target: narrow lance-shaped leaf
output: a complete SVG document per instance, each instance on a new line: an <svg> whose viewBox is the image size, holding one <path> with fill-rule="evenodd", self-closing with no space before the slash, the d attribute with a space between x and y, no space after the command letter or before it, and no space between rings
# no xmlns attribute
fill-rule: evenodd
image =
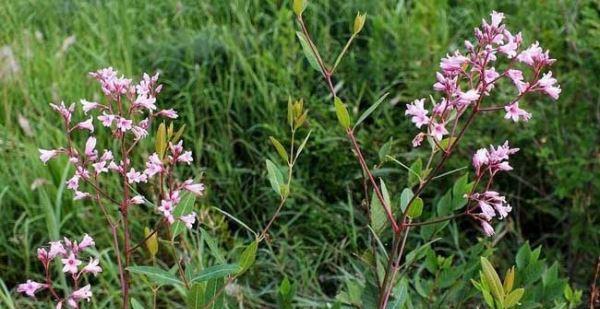
<svg viewBox="0 0 600 309"><path fill-rule="evenodd" d="M254 263L256 259L256 255L258 246L258 242L259 241L255 240L245 248L240 257L240 261L239 263L240 269L238 273L238 275L240 275L248 270Z"/></svg>
<svg viewBox="0 0 600 309"><path fill-rule="evenodd" d="M286 150L282 144L275 138L272 136L268 137L275 148L281 158L287 163L289 160L289 158Z"/></svg>
<svg viewBox="0 0 600 309"><path fill-rule="evenodd" d="M146 275L149 279L155 283L162 285L183 285L183 282L173 274L170 273L160 268L151 266L131 266L126 269L132 273L136 273Z"/></svg>
<svg viewBox="0 0 600 309"><path fill-rule="evenodd" d="M273 189L277 194L281 195L281 192L280 185L283 184L283 180L278 168L273 162L267 159L266 162L268 177L270 184Z"/></svg>
<svg viewBox="0 0 600 309"><path fill-rule="evenodd" d="M164 156L167 144L166 139L166 128L164 123L161 123L157 131L155 143L155 148L156 152L159 156L161 159L165 157Z"/></svg>
<svg viewBox="0 0 600 309"><path fill-rule="evenodd" d="M350 117L347 109L343 102L337 97L335 97L334 102L337 117L339 122L344 129L348 129L350 126Z"/></svg>
<svg viewBox="0 0 600 309"><path fill-rule="evenodd" d="M197 283L193 284L187 292L187 297L186 301L188 309L201 309L204 301L204 291L203 284Z"/></svg>
<svg viewBox="0 0 600 309"><path fill-rule="evenodd" d="M370 114L374 112L377 108L385 99L389 94L390 93L386 93L381 97L362 114L361 115L356 122L353 127L353 130L365 120Z"/></svg>
<svg viewBox="0 0 600 309"><path fill-rule="evenodd" d="M147 227L145 227L144 230L144 234L147 238L145 242L145 244L151 256L154 257L158 251L158 244L157 233L153 233L150 237L149 235L153 232Z"/></svg>
<svg viewBox="0 0 600 309"><path fill-rule="evenodd" d="M180 217L188 214L192 211L195 201L195 194L187 193L182 199L180 203L176 206L172 213L177 221L171 225L172 231L172 237L173 239L184 231L185 231L186 227L184 223L177 219Z"/></svg>
<svg viewBox="0 0 600 309"><path fill-rule="evenodd" d="M303 52L309 63L312 68L321 73L321 69L316 56L313 52L313 51L307 39L303 33L298 31L297 33L296 31L297 36L300 41L303 51Z"/></svg>
<svg viewBox="0 0 600 309"><path fill-rule="evenodd" d="M520 299L523 297L525 291L523 288L520 288L516 289L506 296L504 303L505 308L510 308L515 306L519 304Z"/></svg>
<svg viewBox="0 0 600 309"><path fill-rule="evenodd" d="M201 282L217 278L225 277L225 276L239 272L241 266L237 264L224 264L222 265L217 265L208 267L204 269L196 274L191 278L191 282L195 283L197 282Z"/></svg>
<svg viewBox="0 0 600 309"><path fill-rule="evenodd" d="M495 270L489 261L485 257L481 257L481 262L483 274L486 281L495 299L501 301L504 299L504 291L499 277Z"/></svg>

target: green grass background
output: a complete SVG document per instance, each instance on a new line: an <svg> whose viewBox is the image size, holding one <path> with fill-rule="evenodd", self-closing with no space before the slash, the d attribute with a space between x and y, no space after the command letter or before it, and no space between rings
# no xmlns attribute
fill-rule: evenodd
<svg viewBox="0 0 600 309"><path fill-rule="evenodd" d="M249 241L251 236L208 206L216 206L259 230L278 204L265 178L264 158L278 159L267 139L270 134L284 140L287 133L285 117L288 96L305 99L313 135L296 169L291 198L272 230L272 243L261 247L256 268L237 283L246 304L259 307L273 303L276 285L285 275L298 284L298 303L318 307L338 293L340 278L353 271L352 254L367 245L369 234L361 208L362 188L359 169L337 124L328 93L319 75L308 66L295 35L296 27L289 1L251 0L219 1L72 1L0 0L0 226L0 277L7 290L40 272L34 248L61 235L78 236L86 232L96 236L105 272L96 283L100 288L95 305L110 307L118 292L116 268L111 260L109 233L96 207L88 202L74 202L63 184L70 172L64 159L45 166L38 159L37 148L53 148L64 142L56 114L49 109L48 102L78 102L79 98L97 99L101 91L86 73L110 65L129 76L140 76L142 72L160 71L165 90L159 98L159 106L176 108L181 116L176 123L187 125L184 142L195 151L196 159L191 175L203 173L209 194L202 200L204 228L219 241L226 257L233 256L240 245ZM508 195L515 210L496 254L505 257L508 266L518 246L528 239L534 245L542 245L546 259L560 263L561 271L575 286L587 290L600 248L599 210L600 112L600 4L596 1L441 1L312 1L304 17L323 55L331 63L348 37L356 11L368 12L366 27L340 66L336 80L342 98L350 105L354 120L382 94L389 91L391 99L381 106L357 133L369 160L375 164L381 144L394 139L393 154L408 162L416 156L409 143L416 132L404 115L404 103L429 95L440 57L460 47L490 10L504 11L510 30L522 30L527 44L535 38L559 60L552 69L564 90L557 103L536 95L521 104L534 114L530 123L513 125L498 115L481 118L466 136L467 143L448 168L467 166L469 155L474 149L508 140L523 150L514 158L515 171L498 182L497 188ZM386 176L392 193L406 186L405 173L392 165L377 172ZM429 198L441 193L451 177L425 193ZM464 238L477 241L471 225L462 223ZM146 221L134 222L135 236L141 237ZM146 300L148 290L133 291ZM143 145L145 153L151 150L151 141ZM22 298L10 293L18 305Z"/></svg>

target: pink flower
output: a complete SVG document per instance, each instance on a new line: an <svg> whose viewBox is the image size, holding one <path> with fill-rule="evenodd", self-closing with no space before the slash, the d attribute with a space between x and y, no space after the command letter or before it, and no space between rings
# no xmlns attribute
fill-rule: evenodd
<svg viewBox="0 0 600 309"><path fill-rule="evenodd" d="M144 203L144 199L143 196L139 195L137 195L130 199L130 203L135 204L142 204Z"/></svg>
<svg viewBox="0 0 600 309"><path fill-rule="evenodd" d="M162 110L156 114L158 115L156 116L160 116L168 118L174 119L178 118L178 115L175 110L171 109L164 109L166 110Z"/></svg>
<svg viewBox="0 0 600 309"><path fill-rule="evenodd" d="M449 133L446 129L444 124L443 123L439 123L433 122L432 124L431 133L430 133L436 140L440 141L443 137L443 135L445 135Z"/></svg>
<svg viewBox="0 0 600 309"><path fill-rule="evenodd" d="M172 212L173 208L173 202L169 200L161 200L161 205L156 209L158 210L164 214L169 213L169 214Z"/></svg>
<svg viewBox="0 0 600 309"><path fill-rule="evenodd" d="M30 297L34 297L36 292L41 289L46 288L46 285L41 283L36 282L28 279L26 283L19 284L17 288L17 292L24 293Z"/></svg>
<svg viewBox="0 0 600 309"><path fill-rule="evenodd" d="M485 235L489 237L494 235L495 233L494 229L493 228L488 222L483 220L479 220L483 230L485 234Z"/></svg>
<svg viewBox="0 0 600 309"><path fill-rule="evenodd" d="M61 259L62 262L64 266L62 270L62 271L66 273L67 272L74 274L78 273L78 267L82 262L76 258L73 252L71 252L69 256L67 258Z"/></svg>
<svg viewBox="0 0 600 309"><path fill-rule="evenodd" d="M504 18L504 14L500 12L492 11L491 16L491 26L496 28L500 26L501 23Z"/></svg>
<svg viewBox="0 0 600 309"><path fill-rule="evenodd" d="M122 117L118 117L116 121L116 126L121 132L125 132L131 129L132 127L132 123L134 123L130 120Z"/></svg>
<svg viewBox="0 0 600 309"><path fill-rule="evenodd" d="M184 216L181 216L180 219L185 224L188 229L191 229L196 219L196 214L197 213L193 212L189 214Z"/></svg>
<svg viewBox="0 0 600 309"><path fill-rule="evenodd" d="M412 145L413 147L417 147L420 146L426 135L425 133L421 132L414 137L412 141Z"/></svg>
<svg viewBox="0 0 600 309"><path fill-rule="evenodd" d="M433 107L432 111L434 115L438 115L439 116L443 114L448 110L447 107L448 106L447 101L445 98L441 98L443 99Z"/></svg>
<svg viewBox="0 0 600 309"><path fill-rule="evenodd" d="M40 261L44 264L46 264L50 261L49 254L46 249L42 248L38 248L37 251L37 256Z"/></svg>
<svg viewBox="0 0 600 309"><path fill-rule="evenodd" d="M498 51L506 55L510 59L516 56L517 52L517 50L521 41L521 33L519 33L515 36L512 35L508 30L504 30L504 36L506 40L506 44L503 45L498 47Z"/></svg>
<svg viewBox="0 0 600 309"><path fill-rule="evenodd" d="M84 249L91 246L95 246L95 243L92 237L91 238L88 234L84 234L83 238L78 246L79 249Z"/></svg>
<svg viewBox="0 0 600 309"><path fill-rule="evenodd" d="M183 151L183 141L179 141L178 143L174 145L170 142L169 143L169 147L172 154L175 157L179 156Z"/></svg>
<svg viewBox="0 0 600 309"><path fill-rule="evenodd" d="M478 205L481 211L480 216L484 218L485 220L490 221L494 216L495 218L496 214L493 207L489 204L484 201L479 201Z"/></svg>
<svg viewBox="0 0 600 309"><path fill-rule="evenodd" d="M80 176L79 176L76 174L66 182L68 188L72 190L77 190L79 185Z"/></svg>
<svg viewBox="0 0 600 309"><path fill-rule="evenodd" d="M89 302L89 301L92 296L91 287L89 284L73 292L70 297L77 302L78 301L85 299Z"/></svg>
<svg viewBox="0 0 600 309"><path fill-rule="evenodd" d="M205 188L203 184L201 183L193 183L193 180L191 179L187 179L183 184L183 188L199 196L202 196L204 192Z"/></svg>
<svg viewBox="0 0 600 309"><path fill-rule="evenodd" d="M459 92L459 96L458 105L460 106L464 106L469 104L479 99L480 95L479 94L476 90L472 89L465 92Z"/></svg>
<svg viewBox="0 0 600 309"><path fill-rule="evenodd" d="M412 116L411 120L419 129L423 125L429 123L429 117L427 116L428 112L424 107L424 103L425 99L414 100L411 104L407 104L406 107L405 115L409 115Z"/></svg>
<svg viewBox="0 0 600 309"><path fill-rule="evenodd" d="M62 241L53 241L55 242L50 242L50 249L48 254L48 258L51 259L52 259L57 256L63 256L63 257L67 255L67 253L61 242Z"/></svg>
<svg viewBox="0 0 600 309"><path fill-rule="evenodd" d="M455 51L453 56L448 55L444 58L441 59L440 66L444 74L448 76L454 76L459 74L462 70L463 65L467 63L469 59L461 55L459 51Z"/></svg>
<svg viewBox="0 0 600 309"><path fill-rule="evenodd" d="M479 174L479 171L482 166L486 165L490 162L489 161L488 157L489 155L488 151L484 148L477 150L472 159L473 166L474 166L477 171L477 174Z"/></svg>
<svg viewBox="0 0 600 309"><path fill-rule="evenodd" d="M92 133L94 132L93 119L91 116L88 120L81 122L78 124L77 124L75 128L88 130Z"/></svg>
<svg viewBox="0 0 600 309"><path fill-rule="evenodd" d="M446 77L440 73L438 72L436 75L437 82L433 85L434 90L447 93L448 94L454 94L457 90L457 77Z"/></svg>
<svg viewBox="0 0 600 309"><path fill-rule="evenodd" d="M523 121L527 121L531 118L531 114L524 110L519 108L518 102L513 102L515 103L505 106L504 108L506 112L505 119L511 119L515 122L517 122L522 119Z"/></svg>
<svg viewBox="0 0 600 309"><path fill-rule="evenodd" d="M115 115L103 113L104 114L97 117L101 122L104 127L110 127L115 119L116 117Z"/></svg>
<svg viewBox="0 0 600 309"><path fill-rule="evenodd" d="M137 140L143 139L143 138L147 137L148 133L145 129L139 126L133 126L131 130Z"/></svg>
<svg viewBox="0 0 600 309"><path fill-rule="evenodd" d="M471 199L478 201L478 204L482 212L481 216L488 221L498 213L500 219L505 218L512 209L507 203L505 197L494 191L486 191L483 193L476 193L471 196Z"/></svg>
<svg viewBox="0 0 600 309"><path fill-rule="evenodd" d="M131 169L126 175L130 184L133 183L147 182L147 177L145 174L138 172L133 168L131 168Z"/></svg>
<svg viewBox="0 0 600 309"><path fill-rule="evenodd" d="M101 105L95 102L90 102L84 99L81 99L80 102L81 103L83 108L84 114L86 114L91 110L98 108Z"/></svg>
<svg viewBox="0 0 600 309"><path fill-rule="evenodd" d="M533 67L537 66L552 65L556 60L550 58L548 50L544 53L538 42L535 42L527 49L523 51L517 56L517 60L528 65Z"/></svg>
<svg viewBox="0 0 600 309"><path fill-rule="evenodd" d="M40 160L45 164L50 160L57 156L59 153L60 152L56 150L52 150L38 149L38 150L40 154Z"/></svg>
<svg viewBox="0 0 600 309"><path fill-rule="evenodd" d="M90 197L90 194L85 192L79 191L75 191L74 200L82 200Z"/></svg>
<svg viewBox="0 0 600 309"><path fill-rule="evenodd" d="M62 102L58 105L50 103L50 106L62 116L64 120L68 123L70 123L72 114L75 109L75 104L71 104L68 108L65 106L64 102Z"/></svg>
<svg viewBox="0 0 600 309"><path fill-rule="evenodd" d="M90 259L88 263L82 270L83 273L92 273L95 277L98 273L102 272L102 268L99 266L99 259L94 259L90 257Z"/></svg>
<svg viewBox="0 0 600 309"><path fill-rule="evenodd" d="M183 154L177 157L177 161L180 162L185 163L189 165L193 160L192 153L191 151L185 151Z"/></svg>
<svg viewBox="0 0 600 309"><path fill-rule="evenodd" d="M108 172L108 168L106 166L107 161L106 161L103 160L93 164L92 165L95 171L96 175L98 175L103 172Z"/></svg>
<svg viewBox="0 0 600 309"><path fill-rule="evenodd" d="M146 168L144 172L149 177L153 177L155 174L163 172L163 165L157 153L153 153L148 159L146 163Z"/></svg>
<svg viewBox="0 0 600 309"><path fill-rule="evenodd" d="M85 150L84 154L92 160L94 160L97 154L97 151L95 150L96 142L96 138L92 136L91 136L86 140Z"/></svg>
<svg viewBox="0 0 600 309"><path fill-rule="evenodd" d="M549 96L555 100L557 100L561 91L561 89L559 85L554 86L557 82L557 80L556 79L552 77L552 72L550 71L542 76L542 77L538 82L538 84L540 88L543 92L546 92Z"/></svg>
<svg viewBox="0 0 600 309"><path fill-rule="evenodd" d="M137 97L133 104L135 108L140 107L142 107L147 109L151 112L155 110L156 110L156 106L154 103L156 102L156 98L152 96L146 94L142 94Z"/></svg>
<svg viewBox="0 0 600 309"><path fill-rule="evenodd" d="M507 71L507 76L512 80L514 84L517 88L519 92L519 94L523 93L527 88L529 84L523 82L523 76L522 71L513 69L511 69Z"/></svg>

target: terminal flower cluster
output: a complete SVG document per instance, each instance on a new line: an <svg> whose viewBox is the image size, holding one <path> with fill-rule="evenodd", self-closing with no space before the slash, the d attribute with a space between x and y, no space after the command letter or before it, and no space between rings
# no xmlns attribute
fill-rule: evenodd
<svg viewBox="0 0 600 309"><path fill-rule="evenodd" d="M75 171L73 176L67 180L66 187L74 191L74 200L91 199L107 199L118 204L122 212L132 205L143 204L151 200L141 195L133 195L129 187L145 184L156 178L160 194L157 210L171 224L178 220L182 221L190 229L195 222L196 214L192 213L174 218L172 211L180 201L181 190L186 190L197 195L203 195L204 185L189 179L179 183L172 174L177 165L190 165L193 161L192 152L184 150L182 141L170 142L167 155L154 153L148 157L143 168L134 167L131 158L138 142L147 137L152 121L157 118L175 119L179 116L174 109L159 109L156 104L156 98L162 89L162 85L158 84L159 73L152 76L145 73L137 85L130 79L118 75L116 71L109 67L89 74L100 83L106 99L103 103L80 100L81 108L86 119L74 124L76 104L50 104L53 109L61 115L67 138L68 145L64 148L46 150L40 149L40 159L45 163L57 156L63 154L67 156ZM117 201L100 188L100 177L106 174L115 174L123 180L123 200ZM112 137L120 142L120 149L97 149L97 137L92 135L102 127L109 131ZM88 135L85 145L78 149L75 143L75 135L80 133Z"/></svg>
<svg viewBox="0 0 600 309"><path fill-rule="evenodd" d="M504 13L492 12L490 21L483 20L481 27L475 29L475 42L465 41L465 54L457 51L442 58L440 64L440 72L436 73L436 82L433 86L434 90L441 93L442 97L439 101L433 102L431 110L426 109L425 99L419 99L406 106L405 114L409 116L417 128L425 127L425 132L419 133L413 140L413 146L418 147L426 136L440 142L446 135L451 135L458 119L469 109L486 110L482 104L483 98L489 97L502 78L508 80L516 87L516 97L502 106L489 108L492 110L505 110L505 119L510 119L515 122L528 120L533 116L519 106L519 101L525 94L537 92L550 96L555 101L562 91L551 71L544 74L544 70L556 61L550 57L548 50L544 51L537 41L523 50L522 45L523 40L520 32L516 34L511 33L503 23ZM507 58L508 64L502 72L495 67L500 58ZM519 63L524 66L523 70L514 67Z"/></svg>
<svg viewBox="0 0 600 309"><path fill-rule="evenodd" d="M37 258L43 264L45 281L39 282L28 280L24 283L18 285L17 291L33 298L42 290L48 290L52 295L56 302L56 308L59 309L65 305L71 308L79 308L79 304L84 300L90 302L92 295L91 286L90 284L80 287L85 274L91 274L95 276L102 271L97 258L89 257L89 261L85 264L82 260L82 254L86 248L96 246L93 238L86 234L80 242L74 241L65 237L63 240L53 241L49 242L48 246L37 249ZM66 293L62 296L58 295L57 288L53 282L51 271L53 262L61 263L63 272L69 276L72 287L71 291Z"/></svg>

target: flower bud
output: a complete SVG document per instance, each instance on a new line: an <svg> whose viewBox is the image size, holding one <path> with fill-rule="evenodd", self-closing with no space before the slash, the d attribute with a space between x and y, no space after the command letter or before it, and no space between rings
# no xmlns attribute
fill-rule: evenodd
<svg viewBox="0 0 600 309"><path fill-rule="evenodd" d="M307 2L306 0L294 0L293 5L293 10L295 14L299 17L301 16L305 8L306 8Z"/></svg>
<svg viewBox="0 0 600 309"><path fill-rule="evenodd" d="M364 26L366 19L366 13L362 14L359 11L356 16L354 21L353 32L354 35L358 34L362 29Z"/></svg>

